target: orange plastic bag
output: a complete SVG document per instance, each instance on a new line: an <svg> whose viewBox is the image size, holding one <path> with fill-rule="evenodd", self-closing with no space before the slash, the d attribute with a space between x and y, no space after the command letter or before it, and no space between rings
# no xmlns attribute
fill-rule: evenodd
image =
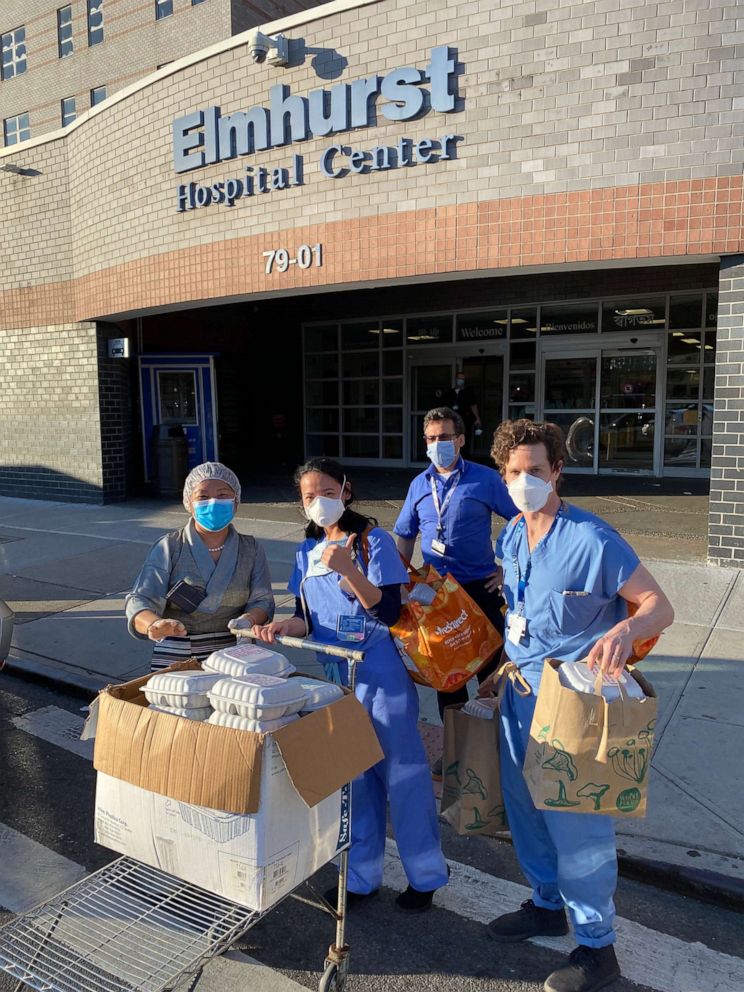
<svg viewBox="0 0 744 992"><path fill-rule="evenodd" d="M503 643L503 639L479 607L450 574L443 577L429 564L418 570L409 565L408 598L402 608L399 620L390 630L409 673L415 682L446 692L453 692L463 685L486 664Z"/></svg>

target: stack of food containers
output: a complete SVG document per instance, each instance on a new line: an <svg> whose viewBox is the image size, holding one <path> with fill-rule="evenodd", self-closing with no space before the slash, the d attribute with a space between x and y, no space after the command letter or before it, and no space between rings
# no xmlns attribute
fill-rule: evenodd
<svg viewBox="0 0 744 992"><path fill-rule="evenodd" d="M208 719L212 712L208 694L216 682L220 680L220 676L213 673L206 673L196 671L170 672L154 674L143 687L143 692L152 708L173 714L187 719L203 721Z"/></svg>

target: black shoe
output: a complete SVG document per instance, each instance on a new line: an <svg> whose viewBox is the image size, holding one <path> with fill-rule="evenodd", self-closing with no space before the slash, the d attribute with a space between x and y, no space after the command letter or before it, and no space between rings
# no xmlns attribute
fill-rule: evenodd
<svg viewBox="0 0 744 992"><path fill-rule="evenodd" d="M347 909L350 909L374 898L379 894L379 888L369 893L357 893L347 890L347 897L346 901ZM334 886L323 894L323 897L335 910L338 904L338 887Z"/></svg>
<svg viewBox="0 0 744 992"><path fill-rule="evenodd" d="M421 913L426 911L431 908L433 897L437 889L429 891L420 891L415 889L409 884L406 890L398 895L395 901L397 908L405 912L414 913ZM448 880L451 875L451 868L447 864L447 870Z"/></svg>
<svg viewBox="0 0 744 992"><path fill-rule="evenodd" d="M620 977L620 971L614 949L612 945L601 948L591 948L585 945L580 945L571 952L566 963L547 978L544 984L544 992L595 992L606 987Z"/></svg>
<svg viewBox="0 0 744 992"><path fill-rule="evenodd" d="M520 910L501 916L487 924L487 933L494 941L508 943L521 941L536 936L562 936L569 932L565 910L548 910L535 905L531 899L521 904Z"/></svg>

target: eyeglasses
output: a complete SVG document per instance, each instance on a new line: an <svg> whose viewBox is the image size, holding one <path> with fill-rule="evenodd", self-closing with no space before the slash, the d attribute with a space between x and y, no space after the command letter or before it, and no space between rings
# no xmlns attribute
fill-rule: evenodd
<svg viewBox="0 0 744 992"><path fill-rule="evenodd" d="M432 443L439 441L447 441L456 439L459 435L455 433L449 433L451 434L430 435L424 434L423 437L427 444Z"/></svg>

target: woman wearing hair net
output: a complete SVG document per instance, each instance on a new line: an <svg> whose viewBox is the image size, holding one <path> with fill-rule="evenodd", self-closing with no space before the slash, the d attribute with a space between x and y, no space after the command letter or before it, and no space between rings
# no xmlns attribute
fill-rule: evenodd
<svg viewBox="0 0 744 992"><path fill-rule="evenodd" d="M240 484L234 473L220 462L207 462L194 468L184 482L183 503L191 518L182 530L168 533L153 545L126 601L128 628L132 636L155 641L151 667L156 671L176 661L192 657L202 660L215 650L234 644L236 639L231 630L267 623L272 619L275 607L266 555L254 537L237 533L231 522L240 500Z"/></svg>

